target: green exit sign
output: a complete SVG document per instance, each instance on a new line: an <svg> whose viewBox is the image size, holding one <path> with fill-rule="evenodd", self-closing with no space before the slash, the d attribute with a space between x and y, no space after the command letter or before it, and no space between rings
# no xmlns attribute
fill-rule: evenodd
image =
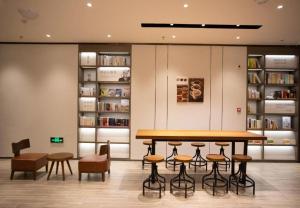
<svg viewBox="0 0 300 208"><path fill-rule="evenodd" d="M50 140L51 143L63 143L63 137L51 137Z"/></svg>

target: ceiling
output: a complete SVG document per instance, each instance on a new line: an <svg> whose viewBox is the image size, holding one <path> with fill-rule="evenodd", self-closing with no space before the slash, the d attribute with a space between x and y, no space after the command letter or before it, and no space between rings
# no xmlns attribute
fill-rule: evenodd
<svg viewBox="0 0 300 208"><path fill-rule="evenodd" d="M153 43L185 43L206 44L271 45L300 45L300 0L0 0L0 42L86 42ZM243 30L233 29L229 30L211 29L150 28L141 28L140 23L164 23L211 24L253 24L264 25L259 30ZM283 4L283 9L276 9L279 4ZM86 6L88 2L92 3L92 7ZM188 8L184 8L183 4L188 4ZM46 38L46 33L52 36ZM110 34L110 39L106 36Z"/></svg>

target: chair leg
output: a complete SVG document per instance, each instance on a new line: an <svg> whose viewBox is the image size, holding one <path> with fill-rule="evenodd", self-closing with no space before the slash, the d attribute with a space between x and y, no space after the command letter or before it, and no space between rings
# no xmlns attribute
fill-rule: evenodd
<svg viewBox="0 0 300 208"><path fill-rule="evenodd" d="M110 174L110 169L108 169L108 174Z"/></svg>
<svg viewBox="0 0 300 208"><path fill-rule="evenodd" d="M81 172L79 172L79 181L81 181Z"/></svg>
<svg viewBox="0 0 300 208"><path fill-rule="evenodd" d="M45 167L46 171L47 174L48 170L48 161Z"/></svg>
<svg viewBox="0 0 300 208"><path fill-rule="evenodd" d="M102 180L104 183L105 179L105 172L102 172Z"/></svg>
<svg viewBox="0 0 300 208"><path fill-rule="evenodd" d="M13 180L14 175L14 171L12 169L11 171L10 180Z"/></svg>

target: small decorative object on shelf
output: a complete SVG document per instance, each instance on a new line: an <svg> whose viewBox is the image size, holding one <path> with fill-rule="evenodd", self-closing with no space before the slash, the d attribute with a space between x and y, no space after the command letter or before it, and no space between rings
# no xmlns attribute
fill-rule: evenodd
<svg viewBox="0 0 300 208"><path fill-rule="evenodd" d="M79 53L80 58L79 69L79 105L78 138L78 156L80 157L86 154L97 153L100 145L106 142L108 137L113 141L111 144L111 158L129 158L130 136L130 111L131 65L131 55L130 57L131 46L127 45L122 46L125 52L118 52L107 50L107 45L98 45L99 51L95 51L95 47L91 47L91 51L87 52L83 51ZM102 47L109 52L101 52ZM84 43L82 48L86 49Z"/></svg>
<svg viewBox="0 0 300 208"><path fill-rule="evenodd" d="M246 122L247 126L247 130L267 136L268 140L264 142L257 141L250 143L249 150L250 155L253 154L257 158L262 160L266 159L275 160L275 159L286 160L297 159L296 153L298 148L298 121L299 117L298 108L298 92L299 62L299 57L296 55L286 55L292 52L287 50L287 54L278 55L278 51L273 51L276 55L264 53L268 50L268 53L274 49L270 48L268 49L256 47L249 47L248 55L247 88L247 117ZM278 151L281 146L289 146L289 148L281 148L281 156L277 155ZM262 54L257 54L259 50ZM250 53L253 49L254 53Z"/></svg>

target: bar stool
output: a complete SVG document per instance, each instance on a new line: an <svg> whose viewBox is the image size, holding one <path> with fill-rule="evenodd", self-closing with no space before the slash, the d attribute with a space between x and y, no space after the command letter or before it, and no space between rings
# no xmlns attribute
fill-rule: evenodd
<svg viewBox="0 0 300 208"><path fill-rule="evenodd" d="M191 165L194 166L194 170L196 173L196 167L198 166L200 167L205 166L206 168L206 172L207 170L207 162L201 155L200 147L205 147L205 144L203 143L191 143L191 146L196 147L197 147L195 155L194 154L193 159L189 164L189 169Z"/></svg>
<svg viewBox="0 0 300 208"><path fill-rule="evenodd" d="M150 153L151 155L152 145L152 141L143 141L143 145L148 145L147 152L147 154L143 156L142 165L142 169L144 169L144 165L147 164L152 164L145 161L145 157L149 155Z"/></svg>
<svg viewBox="0 0 300 208"><path fill-rule="evenodd" d="M246 174L246 164L247 162L252 160L252 157L251 157L247 155L237 154L232 156L232 160L239 162L240 162L238 171L233 175L230 175L229 180L229 186L230 188L231 184L236 186L236 193L237 195L239 191L239 187L245 188L252 187L253 187L253 195L255 195L255 181Z"/></svg>
<svg viewBox="0 0 300 208"><path fill-rule="evenodd" d="M215 154L208 154L206 157L208 161L212 161L213 163L212 167L212 171L206 175L205 174L202 178L202 189L204 189L204 185L206 185L213 188L213 195L215 195L215 189L218 188L225 188L226 194L228 191L228 181L225 177L221 175L218 168L218 164L219 162L223 162L225 161L225 157L223 155ZM210 183L212 180L212 184Z"/></svg>
<svg viewBox="0 0 300 208"><path fill-rule="evenodd" d="M227 142L217 142L215 143L217 146L221 146L220 151L220 155L223 155L225 158L224 162L226 163L219 163L219 165L221 165L225 166L225 170L227 171L227 165L229 170L230 168L230 162L231 162L230 158L225 155L224 147L227 146L229 146L229 143Z"/></svg>
<svg viewBox="0 0 300 208"><path fill-rule="evenodd" d="M181 146L183 144L180 142L168 142L168 145L173 146L173 150L171 155L166 158L166 169L168 166L168 164L172 166L173 166L173 171L175 171L175 167L178 165L180 165L180 163L176 163L176 160L175 162L174 157L178 155L177 148L177 146Z"/></svg>
<svg viewBox="0 0 300 208"><path fill-rule="evenodd" d="M174 157L174 160L180 163L180 170L179 174L170 180L170 193L173 193L173 188L183 190L185 191L185 198L187 198L187 191L191 189L192 189L193 192L195 192L195 179L188 175L186 171L186 168L185 163L189 163L192 161L192 157L191 156L183 155L178 155Z"/></svg>
<svg viewBox="0 0 300 208"><path fill-rule="evenodd" d="M156 163L161 162L164 160L164 157L160 155L150 155L145 157L145 160L153 165L153 167L151 173L147 179L143 181L143 195L145 195L145 188L151 190L158 190L159 192L159 198L161 198L161 192L162 190L165 191L165 181L166 181L165 177L162 176L158 174L157 167Z"/></svg>

